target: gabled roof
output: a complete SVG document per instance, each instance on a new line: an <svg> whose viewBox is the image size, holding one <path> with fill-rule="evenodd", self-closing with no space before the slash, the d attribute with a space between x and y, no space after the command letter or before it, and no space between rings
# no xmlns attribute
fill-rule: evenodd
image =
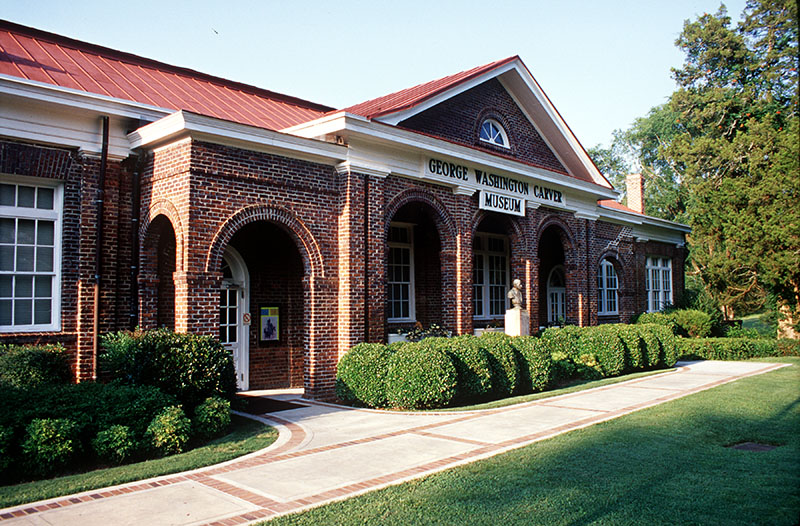
<svg viewBox="0 0 800 526"><path fill-rule="evenodd" d="M352 106L342 111L394 126L444 101L493 78L497 78L515 100L571 177L592 183L611 190L612 186L599 170L518 55L507 58Z"/></svg>
<svg viewBox="0 0 800 526"><path fill-rule="evenodd" d="M333 108L303 100L156 61L0 20L0 74L12 76L91 93L137 102L171 110L185 110L204 115L274 130L278 130L317 118Z"/></svg>
<svg viewBox="0 0 800 526"><path fill-rule="evenodd" d="M367 101L347 108L343 111L372 119L376 119L382 116L411 108L423 102L460 84L519 59L518 55L435 80Z"/></svg>

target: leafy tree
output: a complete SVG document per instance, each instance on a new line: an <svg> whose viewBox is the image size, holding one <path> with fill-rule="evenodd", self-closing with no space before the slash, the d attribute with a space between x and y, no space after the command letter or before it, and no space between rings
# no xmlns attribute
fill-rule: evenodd
<svg viewBox="0 0 800 526"><path fill-rule="evenodd" d="M764 303L768 292L773 292L788 306L797 320L800 295L800 164L798 100L797 5L793 0L748 0L742 21L734 28L723 5L715 15L705 14L694 21L686 21L676 44L685 51L683 68L672 70L679 88L672 96L666 108L676 116L677 133L659 153L680 176L686 191L686 208L693 231L691 237L693 271L701 278L707 289L727 311L749 312Z"/></svg>

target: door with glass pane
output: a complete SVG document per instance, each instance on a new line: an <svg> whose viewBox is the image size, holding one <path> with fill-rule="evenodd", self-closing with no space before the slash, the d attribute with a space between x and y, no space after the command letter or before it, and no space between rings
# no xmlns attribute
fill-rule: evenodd
<svg viewBox="0 0 800 526"><path fill-rule="evenodd" d="M249 352L247 327L244 323L244 319L248 316L247 272L242 259L230 246L224 255L222 268L223 279L219 293L219 340L232 353L236 375L237 386L238 390L247 390L249 386Z"/></svg>
<svg viewBox="0 0 800 526"><path fill-rule="evenodd" d="M548 322L554 325L561 325L565 323L566 314L565 287L565 283L564 270L562 266L558 266L551 271L548 279L547 294Z"/></svg>

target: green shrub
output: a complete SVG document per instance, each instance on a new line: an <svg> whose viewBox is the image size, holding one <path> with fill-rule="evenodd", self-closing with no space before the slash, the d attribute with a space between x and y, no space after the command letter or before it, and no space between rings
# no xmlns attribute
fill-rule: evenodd
<svg viewBox="0 0 800 526"><path fill-rule="evenodd" d="M673 332L669 327L660 325L651 325L651 330L658 339L661 346L661 351L659 355L658 365L668 367L673 367L677 361L678 354L677 343L677 339Z"/></svg>
<svg viewBox="0 0 800 526"><path fill-rule="evenodd" d="M12 464L13 452L12 450L14 434L13 429L9 427L0 425L0 480L2 480L5 472Z"/></svg>
<svg viewBox="0 0 800 526"><path fill-rule="evenodd" d="M57 471L70 463L75 457L79 451L79 445L77 435L77 426L74 421L64 418L54 419L35 419L27 425L24 441L22 443L22 451L25 457L28 468L34 473L45 475Z"/></svg>
<svg viewBox="0 0 800 526"><path fill-rule="evenodd" d="M560 353L568 357L577 359L578 355L577 343L582 333L582 328L575 326L566 326L562 328L547 328L541 335L541 339L551 353Z"/></svg>
<svg viewBox="0 0 800 526"><path fill-rule="evenodd" d="M552 362L551 382L557 384L562 383L573 378L578 374L576 365L572 359L563 352L554 352L550 354ZM546 342L540 339L540 344L547 350L547 346Z"/></svg>
<svg viewBox="0 0 800 526"><path fill-rule="evenodd" d="M800 356L800 340L784 339L777 339L777 347L776 351L778 356Z"/></svg>
<svg viewBox="0 0 800 526"><path fill-rule="evenodd" d="M522 370L522 375L524 384L522 391L536 392L544 390L550 385L553 375L553 360L550 352L546 345L541 339L530 336L520 336L512 339L511 343L521 359L523 365Z"/></svg>
<svg viewBox="0 0 800 526"><path fill-rule="evenodd" d="M686 359L739 360L760 357L776 356L781 354L778 341L773 339L725 338L703 338L701 339L680 339L679 346L679 354L681 358Z"/></svg>
<svg viewBox="0 0 800 526"><path fill-rule="evenodd" d="M406 344L390 357L386 380L386 393L389 406L408 409L436 408L446 406L454 399L457 389L457 372L450 358L444 353L420 342Z"/></svg>
<svg viewBox="0 0 800 526"><path fill-rule="evenodd" d="M645 368L653 368L659 365L661 354L661 344L653 329L654 325L647 324L633 326L636 330L644 343L644 352L643 359Z"/></svg>
<svg viewBox="0 0 800 526"><path fill-rule="evenodd" d="M757 329L753 328L745 328L741 326L737 325L731 325L725 328L725 337L732 338L745 338L756 339L761 337Z"/></svg>
<svg viewBox="0 0 800 526"><path fill-rule="evenodd" d="M431 346L447 354L455 367L457 375L457 399L465 401L475 400L486 398L492 391L492 379L491 368L487 354L480 346L477 338L471 335L463 335L451 338L429 338L423 341L423 345Z"/></svg>
<svg viewBox="0 0 800 526"><path fill-rule="evenodd" d="M578 341L578 352L580 362L598 371L604 377L620 375L625 370L625 346L614 328L603 326L585 328Z"/></svg>
<svg viewBox="0 0 800 526"><path fill-rule="evenodd" d="M670 314L678 328L680 335L694 338L707 337L711 335L713 320L709 314L698 310L688 309L683 310L676 310Z"/></svg>
<svg viewBox="0 0 800 526"><path fill-rule="evenodd" d="M479 345L487 354L492 374L493 394L501 398L517 393L521 385L521 370L519 360L516 352L511 344L511 338L503 333L486 332L477 338Z"/></svg>
<svg viewBox="0 0 800 526"><path fill-rule="evenodd" d="M181 406L172 406L165 409L155 417L148 427L146 433L154 450L163 455L167 455L181 453L190 436L191 422L185 415Z"/></svg>
<svg viewBox="0 0 800 526"><path fill-rule="evenodd" d="M9 385L15 387L33 387L45 384L62 384L70 382L72 377L66 353L61 345L8 345L0 344L0 385Z"/></svg>
<svg viewBox="0 0 800 526"><path fill-rule="evenodd" d="M218 396L228 399L232 398L236 388L232 355L214 338L189 334L181 334L162 329L150 331L121 332L104 335L102 342L104 351L101 357L107 370L111 372L114 378L136 385L152 385L176 397L189 408L194 407L210 396Z"/></svg>
<svg viewBox="0 0 800 526"><path fill-rule="evenodd" d="M660 325L669 327L674 334L678 329L674 317L670 314L663 312L646 312L639 315L636 320L636 324L653 325Z"/></svg>
<svg viewBox="0 0 800 526"><path fill-rule="evenodd" d="M98 432L96 437L92 441L92 446L95 452L100 459L116 464L120 464L133 455L137 448L137 444L131 432L129 427L117 424Z"/></svg>
<svg viewBox="0 0 800 526"><path fill-rule="evenodd" d="M370 407L385 407L387 402L386 395L386 373L392 352L385 345L373 343L362 343L354 346L341 358L337 366L337 374L335 386L337 396L345 403Z"/></svg>
<svg viewBox="0 0 800 526"><path fill-rule="evenodd" d="M195 408L194 417L192 425L195 435L204 439L208 439L222 435L226 432L229 427L231 422L230 409L231 405L229 401L218 397L210 397Z"/></svg>
<svg viewBox="0 0 800 526"><path fill-rule="evenodd" d="M636 326L620 324L613 326L623 343L625 347L625 370L640 370L647 367L647 356L646 343Z"/></svg>

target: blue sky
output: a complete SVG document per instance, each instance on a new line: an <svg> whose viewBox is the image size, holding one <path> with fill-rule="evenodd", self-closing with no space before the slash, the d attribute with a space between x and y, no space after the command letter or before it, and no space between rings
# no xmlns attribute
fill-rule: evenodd
<svg viewBox="0 0 800 526"><path fill-rule="evenodd" d="M113 0L3 0L0 17L11 21L340 108L513 55L520 56L585 147L610 144L613 130L628 127L633 120L664 100L674 89L669 68L681 66L683 55L674 45L685 20L719 9L719 0L668 0L610 1L570 0L490 1L410 0L395 2L345 0L331 1L152 1L120 2ZM746 0L725 1L733 21L738 21Z"/></svg>

